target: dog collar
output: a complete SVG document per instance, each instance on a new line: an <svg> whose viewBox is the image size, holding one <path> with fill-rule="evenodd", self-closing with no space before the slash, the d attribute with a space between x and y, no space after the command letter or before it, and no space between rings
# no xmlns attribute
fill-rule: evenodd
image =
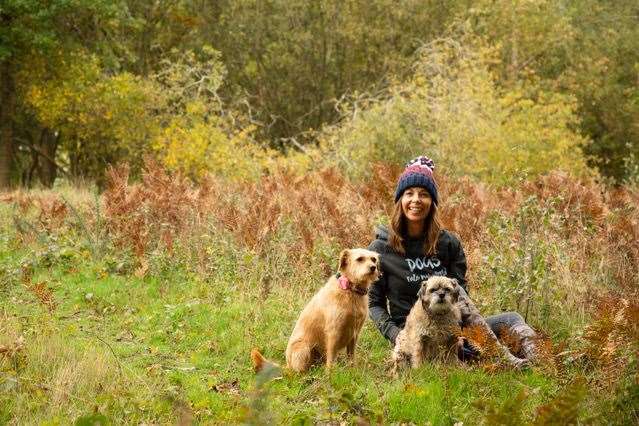
<svg viewBox="0 0 639 426"><path fill-rule="evenodd" d="M336 275L337 280L339 285L342 290L350 290L355 293L362 296L367 295L368 291L352 285L352 284L346 277L341 275L342 274L338 272Z"/></svg>

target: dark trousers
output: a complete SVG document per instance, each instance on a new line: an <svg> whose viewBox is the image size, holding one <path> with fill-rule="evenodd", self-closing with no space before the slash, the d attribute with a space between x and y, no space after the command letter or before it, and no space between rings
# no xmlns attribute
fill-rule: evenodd
<svg viewBox="0 0 639 426"><path fill-rule="evenodd" d="M526 338L533 338L537 335L532 328L528 325L520 314L516 312L507 312L494 315L485 318L486 321L496 335L499 336L504 329L513 335L523 339Z"/></svg>
<svg viewBox="0 0 639 426"><path fill-rule="evenodd" d="M487 323L496 336L500 336L506 333L512 338L518 339L517 346L520 352L513 355L532 360L536 355L536 347L535 343L536 333L525 321L523 317L517 312L506 312L494 315L485 318ZM468 344L468 342L464 342L464 346L460 354L463 359L474 359L478 354Z"/></svg>

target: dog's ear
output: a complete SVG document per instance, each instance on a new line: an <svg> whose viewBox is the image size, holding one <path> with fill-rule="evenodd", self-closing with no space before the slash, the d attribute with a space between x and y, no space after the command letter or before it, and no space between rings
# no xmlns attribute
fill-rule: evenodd
<svg viewBox="0 0 639 426"><path fill-rule="evenodd" d="M451 281L453 285L453 289L452 294L453 302L455 303L458 301L460 292L460 287L457 279L453 278Z"/></svg>
<svg viewBox="0 0 639 426"><path fill-rule="evenodd" d="M350 255L350 251L348 249L344 249L341 253L338 268L339 271L343 272L348 264L348 260Z"/></svg>
<svg viewBox="0 0 639 426"><path fill-rule="evenodd" d="M417 294L417 297L418 299L422 297L422 293L423 295L426 291L427 287L427 282L426 280L421 282L421 286Z"/></svg>

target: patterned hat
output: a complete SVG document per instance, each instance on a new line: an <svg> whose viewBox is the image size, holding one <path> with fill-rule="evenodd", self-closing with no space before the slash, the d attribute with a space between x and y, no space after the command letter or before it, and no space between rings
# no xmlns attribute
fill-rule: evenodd
<svg viewBox="0 0 639 426"><path fill-rule="evenodd" d="M435 205L438 203L438 199L437 186L433 176L433 171L435 167L433 160L425 156L420 156L413 159L406 164L406 167L399 178L395 194L395 203L399 200L406 189L410 187L423 187L428 191Z"/></svg>

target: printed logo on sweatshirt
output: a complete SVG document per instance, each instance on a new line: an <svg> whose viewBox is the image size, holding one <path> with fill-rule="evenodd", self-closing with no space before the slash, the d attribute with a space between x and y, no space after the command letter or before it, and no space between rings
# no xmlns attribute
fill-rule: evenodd
<svg viewBox="0 0 639 426"><path fill-rule="evenodd" d="M424 257L420 258L410 259L406 258L405 260L407 263L410 270L411 274L406 277L407 282L415 283L419 283L433 276L446 276L447 271L445 267L442 266L440 259L433 257Z"/></svg>
<svg viewBox="0 0 639 426"><path fill-rule="evenodd" d="M433 258L421 257L423 258L409 259L407 258L405 259L408 264L409 268L411 272L415 272L415 269L423 270L426 269L433 269L438 268L441 264L441 260L437 258Z"/></svg>

